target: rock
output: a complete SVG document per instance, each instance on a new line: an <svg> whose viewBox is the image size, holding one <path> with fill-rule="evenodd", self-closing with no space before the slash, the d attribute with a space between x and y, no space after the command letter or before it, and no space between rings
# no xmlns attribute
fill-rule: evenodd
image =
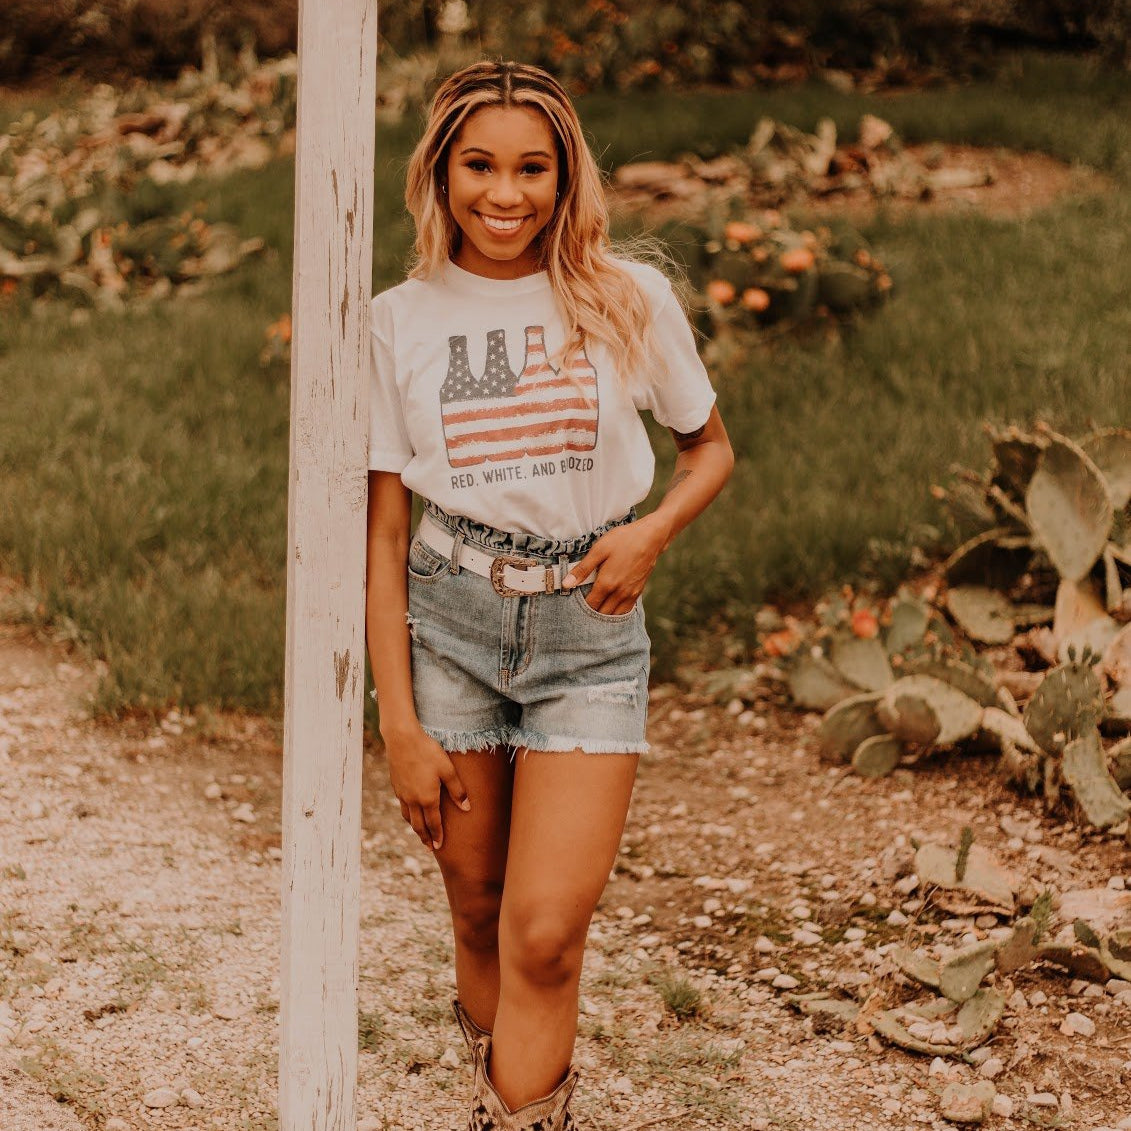
<svg viewBox="0 0 1131 1131"><path fill-rule="evenodd" d="M940 1111L943 1117L953 1122L980 1123L990 1114L996 1090L990 1081L981 1081L971 1085L954 1082L948 1083L942 1093Z"/></svg>
<svg viewBox="0 0 1131 1131"><path fill-rule="evenodd" d="M997 1093L994 1097L991 1106L991 1110L993 1115L1003 1118L1011 1118L1014 1110L1014 1102L1010 1097L1002 1093Z"/></svg>
<svg viewBox="0 0 1131 1131"><path fill-rule="evenodd" d="M1027 1101L1031 1106L1046 1107L1058 1107L1058 1102L1057 1097L1052 1092L1036 1092L1031 1094L1027 1097Z"/></svg>
<svg viewBox="0 0 1131 1131"><path fill-rule="evenodd" d="M786 974L780 974L772 980L771 985L776 988L781 989L794 989L798 987L799 983L798 979Z"/></svg>
<svg viewBox="0 0 1131 1131"><path fill-rule="evenodd" d="M1004 1069L1004 1063L1000 1058L991 1056L982 1063L979 1069L979 1074L988 1079L995 1079Z"/></svg>
<svg viewBox="0 0 1131 1131"><path fill-rule="evenodd" d="M180 1100L187 1106L194 1109L203 1107L205 1103L204 1099L201 1094L191 1087L180 1090Z"/></svg>
<svg viewBox="0 0 1131 1131"><path fill-rule="evenodd" d="M711 927L713 923L712 918L708 915L697 915L692 920L692 925L700 929L705 929Z"/></svg>
<svg viewBox="0 0 1131 1131"><path fill-rule="evenodd" d="M439 1060L440 1066L452 1069L457 1069L460 1065L460 1060L458 1054L455 1049L449 1046L444 1051Z"/></svg>
<svg viewBox="0 0 1131 1131"><path fill-rule="evenodd" d="M887 916L886 923L892 926L905 926L909 921L908 917L902 911L895 909Z"/></svg>
<svg viewBox="0 0 1131 1131"><path fill-rule="evenodd" d="M237 806L230 814L232 820L250 824L255 823L258 819L250 803L244 802Z"/></svg>
<svg viewBox="0 0 1131 1131"><path fill-rule="evenodd" d="M221 786L218 782L212 781L204 788L204 798L211 800L221 799L223 791Z"/></svg>
<svg viewBox="0 0 1131 1131"><path fill-rule="evenodd" d="M160 1087L145 1094L142 1099L144 1106L148 1108L157 1109L175 1106L180 1102L180 1098L175 1091L167 1087Z"/></svg>
<svg viewBox="0 0 1131 1131"><path fill-rule="evenodd" d="M127 1123L122 1119L118 1117L110 1117L104 1125L104 1131L130 1131Z"/></svg>
<svg viewBox="0 0 1131 1131"><path fill-rule="evenodd" d="M1087 1037L1094 1036L1096 1027L1094 1022L1086 1016L1077 1012L1070 1012L1060 1026L1060 1032L1065 1035L1072 1036L1077 1035Z"/></svg>

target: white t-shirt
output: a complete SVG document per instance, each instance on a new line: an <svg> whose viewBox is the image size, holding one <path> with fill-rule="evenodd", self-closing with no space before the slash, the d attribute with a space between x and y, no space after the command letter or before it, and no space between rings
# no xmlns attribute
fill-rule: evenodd
<svg viewBox="0 0 1131 1131"><path fill-rule="evenodd" d="M686 434L705 424L716 396L695 347L692 331L667 278L652 266L621 261L643 288L651 304L663 369L643 392L625 393L604 347L591 344L566 375L548 364L563 344L564 328L546 272L501 281L475 275L449 262L434 278L412 278L376 296L371 302L370 469L399 473L405 486L447 510L501 529L557 539L575 538L621 516L648 495L654 475L654 457L639 410L647 408L660 423Z"/></svg>

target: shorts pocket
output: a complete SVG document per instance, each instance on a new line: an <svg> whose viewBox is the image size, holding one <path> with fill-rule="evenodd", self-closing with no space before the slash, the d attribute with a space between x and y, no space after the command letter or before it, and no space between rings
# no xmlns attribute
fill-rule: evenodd
<svg viewBox="0 0 1131 1131"><path fill-rule="evenodd" d="M447 570L450 564L448 559L422 541L419 537L414 537L409 548L407 565L409 578L419 581L429 581L434 580Z"/></svg>
<svg viewBox="0 0 1131 1131"><path fill-rule="evenodd" d="M585 598L592 588L592 582L578 587L573 590L573 599L578 608L586 615L594 620L615 623L623 623L631 620L637 616L640 608L640 603L639 599L628 612L617 614L606 614L591 607Z"/></svg>

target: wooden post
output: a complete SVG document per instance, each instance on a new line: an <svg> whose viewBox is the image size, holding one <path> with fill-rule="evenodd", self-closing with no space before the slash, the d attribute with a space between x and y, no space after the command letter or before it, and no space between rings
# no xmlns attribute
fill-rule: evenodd
<svg viewBox="0 0 1131 1131"><path fill-rule="evenodd" d="M279 1131L355 1131L356 1117L361 778L364 659L365 508L367 492L368 300L371 294L372 228L377 30L377 0L300 0L290 439L284 752Z"/></svg>

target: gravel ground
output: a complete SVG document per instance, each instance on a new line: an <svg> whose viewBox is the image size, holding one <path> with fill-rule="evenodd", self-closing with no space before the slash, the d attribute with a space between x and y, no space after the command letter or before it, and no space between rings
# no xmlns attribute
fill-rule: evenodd
<svg viewBox="0 0 1131 1131"><path fill-rule="evenodd" d="M1106 989L1047 969L1023 968L1005 985L1011 1005L993 1038L970 1062L937 1062L883 1043L866 1028L831 1029L799 1015L785 999L788 991L827 989L862 999L900 983L884 955L917 926L936 941L986 937L987 920L931 913L897 864L912 837L954 841L963 824L1033 883L1112 893L1116 915L1131 920L1131 867L1125 842L1053 823L998 782L987 759L941 759L875 782L821 764L813 750L811 721L766 704L755 711L726 710L660 686L653 694L652 751L643 761L620 859L593 923L582 986L576 1110L586 1131L709 1128L845 1131L952 1127L939 1113L944 1084L992 1079L1000 1098L992 1126L1131 1127L1131 993L1114 981ZM281 738L277 723L258 718L166 715L158 727L135 720L104 727L88 720L83 704L97 674L19 627L0 625L0 1124L3 1131L276 1128ZM365 756L358 1131L459 1129L470 1068L448 1005L454 989L449 922L439 872L400 817L377 746ZM1087 1035L1061 1032L1070 1011L1094 1023ZM673 1003L683 989L691 1012L679 1021L660 991Z"/></svg>

